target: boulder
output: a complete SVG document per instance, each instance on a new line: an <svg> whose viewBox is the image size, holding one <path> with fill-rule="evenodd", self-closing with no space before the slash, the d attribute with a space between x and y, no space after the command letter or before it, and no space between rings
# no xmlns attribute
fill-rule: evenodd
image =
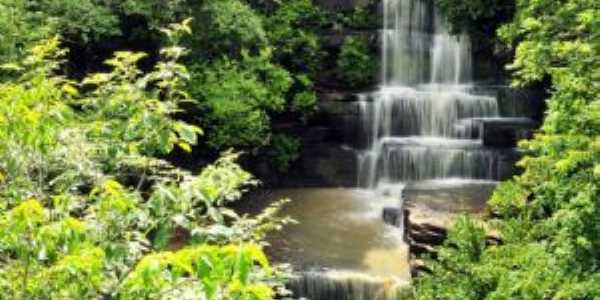
<svg viewBox="0 0 600 300"><path fill-rule="evenodd" d="M457 215L455 213L444 211L437 211L430 208L425 205L419 204L411 204L406 206L404 211L406 236L407 241L412 250L413 245L420 249L430 249L422 245L426 245L433 247L441 245L446 238L448 229L452 224ZM416 254L424 254L420 250L419 253L413 253Z"/></svg>
<svg viewBox="0 0 600 300"><path fill-rule="evenodd" d="M400 208L396 207L386 207L383 209L383 213L382 215L383 219L386 224L394 226L398 226L402 224L403 220L402 219L402 211Z"/></svg>
<svg viewBox="0 0 600 300"><path fill-rule="evenodd" d="M447 238L448 232L459 215L459 213L439 211L433 210L425 205L411 205L404 210L405 224L405 236L409 249L410 254L409 262L411 269L411 274L416 277L423 272L429 272L421 257L426 256L435 259L438 254L437 247L441 246ZM486 233L486 245L497 245L502 244L501 238L497 232L488 229ZM482 214L474 214L473 217L477 218L482 217Z"/></svg>

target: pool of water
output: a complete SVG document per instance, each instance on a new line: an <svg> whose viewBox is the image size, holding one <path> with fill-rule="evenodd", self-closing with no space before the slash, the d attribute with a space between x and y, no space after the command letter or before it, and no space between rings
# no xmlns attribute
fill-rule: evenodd
<svg viewBox="0 0 600 300"><path fill-rule="evenodd" d="M315 300L396 300L410 281L410 271L408 263L408 246L403 242L401 229L384 223L382 217L383 207L400 205L400 197L382 196L372 191L356 189L320 188L300 188L259 191L252 194L241 204L241 212L255 213L272 202L285 198L293 200L284 206L280 214L294 218L299 223L286 226L282 231L272 234L268 238L269 246L266 250L273 262L291 264L297 276L288 284L295 296Z"/></svg>
<svg viewBox="0 0 600 300"><path fill-rule="evenodd" d="M374 192L355 189L291 189L270 191L266 196L270 200L289 198L294 200L283 207L282 215L288 215L297 220L299 224L289 225L282 231L272 235L269 239L271 246L267 251L276 262L291 263L296 269L303 271L326 270L330 272L355 272L380 277L392 277L407 281L409 277L409 269L407 263L407 249L402 239L402 234L398 228L384 224L381 214L384 206L399 206L399 199L377 197Z"/></svg>

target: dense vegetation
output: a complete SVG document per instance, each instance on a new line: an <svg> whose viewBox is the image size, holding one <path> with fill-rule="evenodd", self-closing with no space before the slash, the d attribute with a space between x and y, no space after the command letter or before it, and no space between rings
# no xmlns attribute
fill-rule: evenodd
<svg viewBox="0 0 600 300"><path fill-rule="evenodd" d="M593 0L541 0L537 1L517 0L514 20L498 29L499 37L517 50L514 61L509 67L513 72L515 86L545 80L551 81L551 95L544 124L533 140L522 142L520 146L528 154L520 163L525 172L498 187L489 203L491 215L488 225L498 230L504 244L486 246L484 229L469 219L461 219L453 229L437 260L430 262L431 273L417 280L416 299L600 299L600 218L600 75L600 2ZM490 14L501 1L475 1L439 0L452 19L467 20Z"/></svg>
<svg viewBox="0 0 600 300"><path fill-rule="evenodd" d="M0 273L1 299L272 299L277 294L285 298L285 272L270 266L262 248L264 235L291 220L276 217L279 203L255 218L241 216L226 207L258 182L237 164L238 154L224 150L233 148L269 158L283 173L298 156L300 141L272 126L279 116L302 123L314 111L317 100L315 84L324 56L317 33L331 17L320 12L310 0L122 0L0 0ZM435 0L456 31L497 37L491 41L514 49L514 84L520 86L542 81L552 83L545 123L533 140L520 143L527 155L520 163L524 173L500 185L490 201L490 216L485 228L466 217L458 221L437 258L427 263L432 272L416 279L415 299L600 299L600 119L600 3L596 0L470 0ZM361 37L347 37L334 64L339 78L355 87L367 86L375 79L377 67L367 40ZM372 29L374 0L353 11L334 16L333 28ZM188 171L175 166L166 158L191 152L208 160L218 157L214 162ZM500 245L486 245L486 230L495 229L503 239Z"/></svg>
<svg viewBox="0 0 600 300"><path fill-rule="evenodd" d="M175 150L182 154L212 148L214 153L232 147L255 150L271 147L272 159L283 172L296 157L300 144L292 137L272 132L269 119L278 114L291 114L300 120L313 111L316 99L312 83L321 59L319 42L312 30L319 25L319 13L310 1L183 1L38 1L0 0L0 100L3 104L0 113L0 181L2 200L0 207L0 285L3 299L271 299L277 293L284 296L282 272L270 265L262 250L263 235L289 221L275 217L277 204L252 220L225 207L228 203L239 200L245 190L258 182L235 163L239 155L227 152L212 164L191 171L179 169L165 159ZM196 17L178 25L167 25L188 16ZM299 60L298 52L306 54Z"/></svg>
<svg viewBox="0 0 600 300"><path fill-rule="evenodd" d="M190 93L198 102L198 107L202 113L196 116L207 131L207 144L214 149L225 149L232 147L251 150L266 146L279 150L280 145L274 145L281 139L273 139L270 120L278 114L293 113L300 118L312 112L316 103L316 95L313 89L313 81L318 69L321 57L319 40L311 29L320 25L320 14L310 1L302 0L246 3L237 0L207 1L194 10L195 23L193 27L198 33L188 46L193 50L191 58L192 80L190 84Z"/></svg>
<svg viewBox="0 0 600 300"><path fill-rule="evenodd" d="M0 136L3 142L0 148L0 181L2 202L0 206L0 283L3 299L270 299L282 282L262 251L261 241L265 233L288 221L274 217L276 205L254 220L239 216L223 206L240 198L245 188L256 183L252 176L235 164L236 155L229 153L196 174L184 171L157 157L171 152L175 147L190 151L202 129L172 117L182 104L191 101L183 89L189 76L185 67L177 62L187 51L174 44L161 50L161 59L150 72L142 72L135 66L146 54L121 51L105 62L111 71L90 74L79 82L55 74L63 61L65 51L59 48L59 39L53 38L42 41L25 53L22 61L3 65L2 70L11 73L13 79L0 84ZM177 41L183 32L190 32L188 21L164 30L170 41Z"/></svg>
<svg viewBox="0 0 600 300"><path fill-rule="evenodd" d="M359 88L363 88L375 82L377 78L376 75L379 69L379 65L371 53L367 39L364 37L355 37L351 36L346 38L342 46L338 57L337 64L341 79L346 81L353 86Z"/></svg>
<svg viewBox="0 0 600 300"><path fill-rule="evenodd" d="M204 128L206 134L200 141L200 151L214 154L232 147L257 155L264 153L275 153L284 146L275 144L283 140L272 136L286 133L273 131L272 119L282 116L302 123L314 111L317 99L314 89L314 80L321 64L322 54L320 42L315 33L323 24L323 14L308 0L274 1L231 0L175 1L140 0L116 1L78 1L64 0L42 1L2 0L0 4L0 61L7 62L18 58L34 42L58 32L63 47L68 48L67 63L62 69L72 76L83 77L88 73L104 69L103 62L112 52L124 49L147 52L148 56L140 60L139 65L145 72L158 60L158 49L165 43L159 29L172 22L191 17L194 34L182 41L182 45L191 50L182 62L190 71L191 80L186 88L194 102L189 104L179 117ZM294 154L283 153L274 156L274 162L283 164L282 170L289 162L284 158L293 158Z"/></svg>

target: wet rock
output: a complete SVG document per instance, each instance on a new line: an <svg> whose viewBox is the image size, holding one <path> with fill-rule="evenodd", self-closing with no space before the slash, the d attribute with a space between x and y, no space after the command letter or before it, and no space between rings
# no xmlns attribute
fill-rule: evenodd
<svg viewBox="0 0 600 300"><path fill-rule="evenodd" d="M499 233L495 231L491 230L488 230L486 237L486 245L489 246L493 246L502 245L503 243L503 241Z"/></svg>
<svg viewBox="0 0 600 300"><path fill-rule="evenodd" d="M437 250L436 246L429 244L424 243L420 243L412 241L409 246L409 249L410 253L416 257L419 257L425 254L429 255L429 256L434 258L437 257Z"/></svg>
<svg viewBox="0 0 600 300"><path fill-rule="evenodd" d="M461 213L457 212L436 210L423 203L409 203L405 208L404 212L405 228L405 237L409 247L410 255L409 262L411 269L411 274L416 277L423 272L429 271L421 258L425 256L435 259L438 253L438 247L442 245L447 238L448 231ZM500 236L495 231L487 231L486 245L498 245L502 243ZM476 213L471 212L472 217L478 218L482 216L482 212Z"/></svg>
<svg viewBox="0 0 600 300"><path fill-rule="evenodd" d="M349 92L345 91L331 91L329 92L321 92L319 95L319 101L322 102L350 102L357 101L357 95L354 93Z"/></svg>
<svg viewBox="0 0 600 300"><path fill-rule="evenodd" d="M418 218L422 220L430 219L441 227L445 227L449 221L447 216L464 213L479 214L485 211L487 201L498 184L492 181L464 180L452 180L442 181L431 180L429 181L415 182L407 184L403 192L403 197L405 200L405 208L413 212L412 218Z"/></svg>
<svg viewBox="0 0 600 300"><path fill-rule="evenodd" d="M322 45L325 50L334 51L332 52L337 53L343 44L345 40L349 37L359 37L367 39L369 43L369 47L374 51L379 50L380 44L379 30L332 30L324 32L321 36Z"/></svg>
<svg viewBox="0 0 600 300"><path fill-rule="evenodd" d="M510 148L516 147L518 140L528 139L532 138L534 130L538 127L538 124L532 120L527 118L496 118L498 119L482 120L481 129L483 133L483 142L485 146Z"/></svg>
<svg viewBox="0 0 600 300"><path fill-rule="evenodd" d="M303 145L309 145L319 143L326 142L331 134L331 129L326 127L311 127L307 128L304 128L303 133L295 135L300 137Z"/></svg>
<svg viewBox="0 0 600 300"><path fill-rule="evenodd" d="M406 241L409 247L411 272L415 277L428 270L421 259L426 256L436 259L438 247L442 245L447 238L448 232L458 217L466 213L477 219L485 217L486 209L486 203L495 187L496 183L490 182L469 181L461 182L442 182L431 181L410 184L405 187L404 194L405 203L403 212L405 236ZM496 245L502 243L498 233L488 231L486 241L487 245Z"/></svg>
<svg viewBox="0 0 600 300"><path fill-rule="evenodd" d="M321 95L317 111L312 120L328 128L330 133L328 142L333 142L348 146L357 149L366 143L366 138L360 134L361 124L360 110L356 95L351 93L332 92Z"/></svg>
<svg viewBox="0 0 600 300"><path fill-rule="evenodd" d="M437 247L443 244L447 237L447 233L453 221L455 215L451 213L446 213L433 210L422 205L410 205L404 210L405 224L405 237L406 241L409 246L409 263L411 270L411 275L414 277L424 272L429 271L421 257L427 256L433 258L437 257Z"/></svg>
<svg viewBox="0 0 600 300"><path fill-rule="evenodd" d="M252 168L257 177L268 187L288 188L297 187L354 187L356 184L356 175L357 169L356 155L353 150L335 143L328 142L318 143L306 144L302 147L299 159L292 163L287 173L283 174L278 172L274 168L273 164L267 159L257 162L258 166Z"/></svg>
<svg viewBox="0 0 600 300"><path fill-rule="evenodd" d="M322 101L318 103L318 108L319 112L328 114L329 115L344 115L359 116L359 107L357 102L339 101Z"/></svg>
<svg viewBox="0 0 600 300"><path fill-rule="evenodd" d="M529 118L539 123L543 120L546 106L546 100L549 96L545 88L541 87L525 88L518 89L507 86L496 87L497 92L496 96L497 96L500 114L504 116L517 117L524 117Z"/></svg>
<svg viewBox="0 0 600 300"><path fill-rule="evenodd" d="M425 205L419 204L409 204L405 209L404 213L406 228L406 238L412 254L419 256L425 254L435 254L434 247L441 245L447 237L448 228L451 226L457 214L449 212L437 211L430 208Z"/></svg>
<svg viewBox="0 0 600 300"><path fill-rule="evenodd" d="M384 207L382 216L385 223L393 226L397 226L401 225L402 219L402 211L400 208L394 207Z"/></svg>
<svg viewBox="0 0 600 300"><path fill-rule="evenodd" d="M420 259L414 259L410 261L411 276L414 278L424 273L431 273L431 271L426 265L425 261Z"/></svg>
<svg viewBox="0 0 600 300"><path fill-rule="evenodd" d="M417 243L422 243L430 245L441 245L447 236L447 229L443 227L439 227L426 223L422 223L420 224L416 223L411 225L410 232L410 238L412 242Z"/></svg>

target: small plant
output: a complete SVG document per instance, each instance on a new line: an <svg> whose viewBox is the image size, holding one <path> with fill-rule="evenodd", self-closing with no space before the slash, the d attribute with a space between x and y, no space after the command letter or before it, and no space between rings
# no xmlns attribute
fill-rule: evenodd
<svg viewBox="0 0 600 300"><path fill-rule="evenodd" d="M350 13L341 13L338 18L343 26L348 28L355 29L368 29L377 28L378 24L376 15L370 9L371 2L365 5L360 5L356 6L354 10Z"/></svg>
<svg viewBox="0 0 600 300"><path fill-rule="evenodd" d="M347 37L341 48L337 63L339 77L350 85L357 88L363 87L372 83L376 80L376 73L379 68L378 66L377 59L373 56L370 48L367 39L363 37Z"/></svg>
<svg viewBox="0 0 600 300"><path fill-rule="evenodd" d="M271 143L274 153L273 160L280 172L287 172L289 168L291 163L299 158L299 154L301 145L299 140L282 134L277 134L272 137Z"/></svg>

